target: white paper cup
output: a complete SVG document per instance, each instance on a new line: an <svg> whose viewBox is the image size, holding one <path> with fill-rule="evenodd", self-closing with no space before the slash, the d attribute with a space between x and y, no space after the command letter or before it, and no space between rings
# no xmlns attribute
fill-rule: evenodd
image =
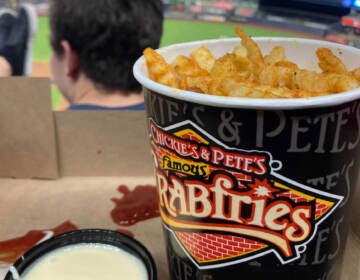
<svg viewBox="0 0 360 280"><path fill-rule="evenodd" d="M145 61L142 56L134 66L134 76L144 87L149 137L154 158L155 172L159 194L159 204L164 227L171 279L231 279L236 276L245 279L339 279L350 218L350 207L358 177L360 160L360 88L343 93L311 98L283 99L265 99L222 97L179 90L159 84L149 79ZM318 47L328 47L341 59L350 70L360 65L360 50L342 45L317 40L277 38L254 38L265 55L276 45L284 46L287 59L296 63L299 67L319 71L315 52ZM158 50L169 63L179 54L187 55L198 46L206 45L216 57L232 51L233 47L240 44L240 40L235 38L204 41L174 45Z"/></svg>

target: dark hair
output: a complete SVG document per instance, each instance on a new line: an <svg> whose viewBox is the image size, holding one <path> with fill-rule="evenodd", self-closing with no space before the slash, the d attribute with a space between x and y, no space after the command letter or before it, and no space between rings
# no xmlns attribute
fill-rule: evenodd
<svg viewBox="0 0 360 280"><path fill-rule="evenodd" d="M62 40L67 40L78 55L82 69L86 75L98 85L106 90L141 91L141 85L133 78L132 68L137 58L139 58L146 47L158 48L162 34L163 22L162 0L52 0L50 14L51 44L54 51L57 55L63 55Z"/></svg>

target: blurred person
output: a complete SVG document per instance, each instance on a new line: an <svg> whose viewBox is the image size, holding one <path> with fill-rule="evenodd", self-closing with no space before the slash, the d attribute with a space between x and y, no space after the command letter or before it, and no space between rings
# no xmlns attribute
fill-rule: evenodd
<svg viewBox="0 0 360 280"><path fill-rule="evenodd" d="M144 102L141 85L133 78L132 67L136 60L142 55L142 51L147 47L158 48L162 34L163 22L162 0L101 0L53 0L50 9L50 41L53 51L51 59L51 67L55 82L62 94L70 103L70 110L91 109L144 110Z"/></svg>
<svg viewBox="0 0 360 280"><path fill-rule="evenodd" d="M11 76L12 72L12 68L8 61L4 57L0 56L0 77L4 77Z"/></svg>
<svg viewBox="0 0 360 280"><path fill-rule="evenodd" d="M1 8L0 11L0 76L7 76L11 75L16 76L22 75L27 76L31 74L33 42L37 31L37 17L35 9L33 5L29 3L21 3L16 10L8 8Z"/></svg>

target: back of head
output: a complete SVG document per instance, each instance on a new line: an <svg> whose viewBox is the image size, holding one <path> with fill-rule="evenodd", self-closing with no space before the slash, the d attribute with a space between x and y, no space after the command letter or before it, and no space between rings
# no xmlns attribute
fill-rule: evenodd
<svg viewBox="0 0 360 280"><path fill-rule="evenodd" d="M52 0L50 16L51 42L54 52L58 55L63 55L63 50L61 44L61 40L67 40L74 51L78 54L81 68L87 77L94 81L96 85L108 91L120 90L125 91L140 91L141 87L134 78L132 72L132 67L136 60L142 55L142 51L147 47L158 48L162 34L163 22L162 0Z"/></svg>

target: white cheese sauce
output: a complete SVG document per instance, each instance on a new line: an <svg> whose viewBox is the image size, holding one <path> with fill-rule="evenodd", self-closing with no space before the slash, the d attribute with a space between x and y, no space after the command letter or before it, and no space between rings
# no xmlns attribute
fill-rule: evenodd
<svg viewBox="0 0 360 280"><path fill-rule="evenodd" d="M141 280L148 279L146 267L141 260L127 252L120 249L114 246L99 244L84 244L71 245L57 249L45 255L36 261L28 268L24 272L19 279L22 280L43 280L47 279L56 280L96 280L100 279L105 280L123 279L134 280Z"/></svg>

